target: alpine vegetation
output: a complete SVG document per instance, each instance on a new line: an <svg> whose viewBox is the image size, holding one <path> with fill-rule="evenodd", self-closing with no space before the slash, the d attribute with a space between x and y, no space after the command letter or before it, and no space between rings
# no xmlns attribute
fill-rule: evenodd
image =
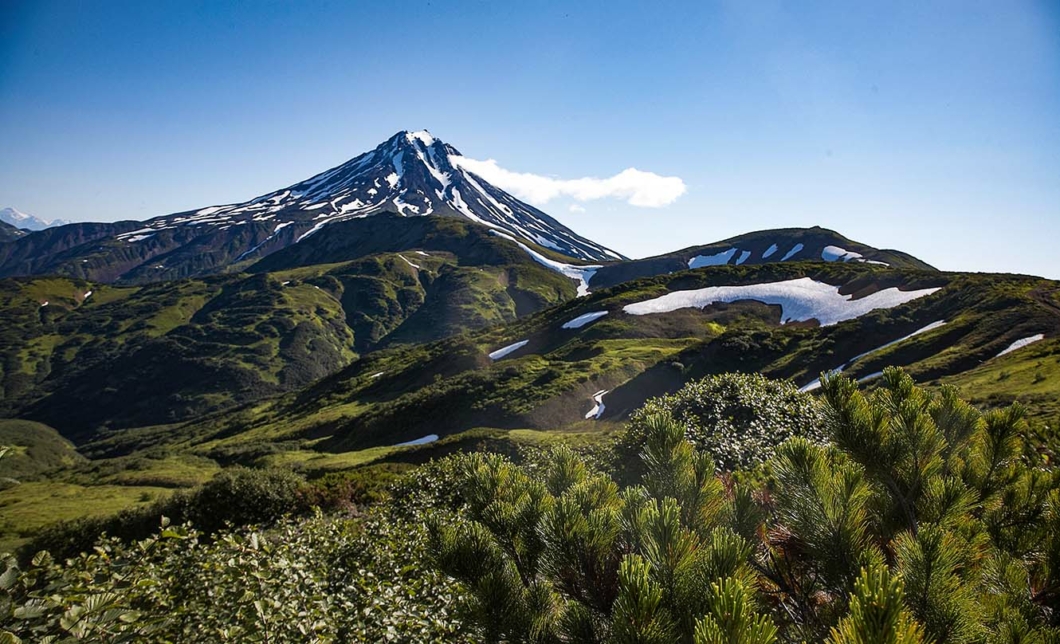
<svg viewBox="0 0 1060 644"><path fill-rule="evenodd" d="M466 617L486 642L773 642L824 641L837 643L1056 641L1060 619L1055 609L1060 585L1060 484L1056 472L1031 467L1023 460L1019 438L1022 410L1017 406L983 415L960 400L951 388L933 395L915 386L908 376L893 368L884 375L884 387L867 396L849 378L826 377L822 444L796 436L780 446L759 476L718 476L714 459L685 438L686 430L670 413L648 413L638 421L643 441L640 478L626 488L567 448L555 451L542 471L533 471L499 456L474 455L461 463L463 510L431 522L431 550L437 566L457 580L469 599Z"/></svg>

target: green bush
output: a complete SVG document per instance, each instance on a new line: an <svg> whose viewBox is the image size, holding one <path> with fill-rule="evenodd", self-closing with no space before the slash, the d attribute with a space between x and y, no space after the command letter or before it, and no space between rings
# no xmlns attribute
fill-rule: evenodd
<svg viewBox="0 0 1060 644"><path fill-rule="evenodd" d="M25 567L11 559L0 571L0 641L174 642L320 641L753 644L809 641L835 644L1057 642L1060 629L1060 473L1027 461L1021 439L1025 429L1019 406L982 414L959 399L951 388L930 395L893 368L870 395L842 376L825 379L816 440L794 437L775 449L765 478L742 481L718 474L711 455L686 439L687 428L668 413L642 416L638 476L625 488L587 459L564 447L519 466L496 454L457 455L419 468L391 488L388 498L357 517L290 518L267 530L222 528L210 538L189 527L171 528L133 544L111 538L63 563L40 553ZM282 509L288 494L302 495L297 476L236 471L218 479L199 507L254 519ZM232 494L262 499L262 515L229 499Z"/></svg>
<svg viewBox="0 0 1060 644"><path fill-rule="evenodd" d="M345 642L394 641L417 642L467 642L452 615L460 596L449 580L422 565L423 524L405 523L379 513L357 521L319 516L298 522L286 521L266 532L243 529L223 532L210 541L188 526L164 528L160 534L132 544L106 539L91 552L60 563L43 553L22 569L11 559L0 577L0 642Z"/></svg>
<svg viewBox="0 0 1060 644"><path fill-rule="evenodd" d="M688 429L669 413L639 415L641 475L635 485L624 489L568 449L554 451L544 472L532 470L495 455L475 455L460 462L462 508L431 520L431 548L435 564L458 581L468 596L464 617L485 642L676 642L692 644L826 641L836 644L955 644L977 642L1055 642L1060 636L1060 474L1022 462L1020 407L982 414L960 400L951 388L930 396L899 370L889 369L873 395L862 394L852 380L835 376L824 381L824 413L818 415L820 443L796 436L778 447L770 463L771 480L752 486L717 477L711 457L684 438Z"/></svg>
<svg viewBox="0 0 1060 644"><path fill-rule="evenodd" d="M145 539L155 532L163 516L177 524L189 522L204 535L211 535L226 526L269 525L286 515L308 515L314 498L303 478L287 470L273 469L259 470L237 467L223 471L196 490L177 493L145 508L127 510L110 517L84 519L59 524L43 531L20 550L25 558L43 550L60 559L90 551L97 540L104 534L127 541Z"/></svg>
<svg viewBox="0 0 1060 644"><path fill-rule="evenodd" d="M637 455L645 445L648 419L661 415L674 420L684 428L686 438L699 450L710 454L718 467L725 471L750 468L769 459L774 453L777 446L792 437L805 437L814 441L821 441L823 413L820 404L811 396L801 393L788 381L772 380L759 374L730 373L709 377L689 383L676 393L649 400L632 415L627 433L619 446L619 452L625 462L634 469L638 467Z"/></svg>

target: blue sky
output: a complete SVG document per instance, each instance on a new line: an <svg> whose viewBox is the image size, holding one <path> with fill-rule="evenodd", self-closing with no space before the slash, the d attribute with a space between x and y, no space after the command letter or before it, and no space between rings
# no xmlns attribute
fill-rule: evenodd
<svg viewBox="0 0 1060 644"><path fill-rule="evenodd" d="M580 201L560 194L542 207L577 231L630 256L646 256L768 227L822 225L874 246L903 249L945 269L1023 272L1060 278L1060 10L1057 1L821 3L727 2L650 3L420 2L15 2L0 0L0 202L47 219L104 220L139 218L246 199L298 181L365 151L401 129L427 129L475 160L493 159L506 170L558 178L610 177L630 167L683 181L686 191L666 205L638 206L616 195Z"/></svg>

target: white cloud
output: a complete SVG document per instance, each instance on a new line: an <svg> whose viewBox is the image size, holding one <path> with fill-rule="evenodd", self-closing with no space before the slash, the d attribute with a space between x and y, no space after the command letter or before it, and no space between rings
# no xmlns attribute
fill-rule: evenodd
<svg viewBox="0 0 1060 644"><path fill-rule="evenodd" d="M451 162L483 178L490 183L513 194L517 197L536 205L542 205L557 197L566 196L579 201L587 201L605 198L618 198L627 201L630 205L644 207L661 207L671 204L687 190L681 177L667 177L631 168L607 178L558 179L529 173L518 173L501 168L494 159L483 161L453 155L449 158Z"/></svg>
<svg viewBox="0 0 1060 644"><path fill-rule="evenodd" d="M573 204L569 206L569 211L575 213L583 213L587 210L582 206L577 204Z"/></svg>

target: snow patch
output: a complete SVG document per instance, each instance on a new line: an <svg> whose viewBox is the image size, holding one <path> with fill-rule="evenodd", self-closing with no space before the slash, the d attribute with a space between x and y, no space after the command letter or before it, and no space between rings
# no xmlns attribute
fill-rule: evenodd
<svg viewBox="0 0 1060 644"><path fill-rule="evenodd" d="M688 260L688 265L689 269L693 269L710 266L726 265L737 251L736 247L731 249L712 255L699 255Z"/></svg>
<svg viewBox="0 0 1060 644"><path fill-rule="evenodd" d="M751 255L751 251L742 251L740 256L736 263L738 265L743 264Z"/></svg>
<svg viewBox="0 0 1060 644"><path fill-rule="evenodd" d="M492 352L488 354L490 359L496 361L514 352L528 344L529 340L522 340Z"/></svg>
<svg viewBox="0 0 1060 644"><path fill-rule="evenodd" d="M428 444L437 441L440 437L436 434L430 434L420 438L405 442L394 445L393 447L397 447L414 446Z"/></svg>
<svg viewBox="0 0 1060 644"><path fill-rule="evenodd" d="M788 251L788 252L780 261L786 261L803 250L804 246L802 243L798 243Z"/></svg>
<svg viewBox="0 0 1060 644"><path fill-rule="evenodd" d="M824 261L832 262L840 260L846 262L864 257L861 254L846 250L840 247L829 245L822 250L821 257Z"/></svg>
<svg viewBox="0 0 1060 644"><path fill-rule="evenodd" d="M863 353L855 356L839 367L831 370L827 373L833 374L837 374L841 373L851 365L861 359L872 354L879 352L919 335L944 326L948 322L940 320L929 324L907 335ZM800 388L799 392L806 392L815 390L821 386L821 381L819 378Z"/></svg>
<svg viewBox="0 0 1060 644"><path fill-rule="evenodd" d="M1035 335L1015 341L1005 349L999 353L994 357L999 357L1017 350L1044 339L1044 334L1039 334Z"/></svg>
<svg viewBox="0 0 1060 644"><path fill-rule="evenodd" d="M605 411L606 407L602 400L603 396L610 392L610 390L602 390L595 393L591 398L594 403L594 407L585 415L584 419L599 419Z"/></svg>
<svg viewBox="0 0 1060 644"><path fill-rule="evenodd" d="M578 282L577 296L584 296L590 293L588 284L601 265L588 265L578 266L561 263L548 258L520 242L510 235L496 230L490 230L491 233L511 241L519 246L537 262Z"/></svg>
<svg viewBox="0 0 1060 644"><path fill-rule="evenodd" d="M580 328L590 323L607 315L608 311L603 311L591 312L579 316L563 324L561 328L566 329L575 329Z"/></svg>
<svg viewBox="0 0 1060 644"><path fill-rule="evenodd" d="M773 243L762 255L762 258L765 259L773 255L778 249L777 243Z"/></svg>
<svg viewBox="0 0 1060 644"><path fill-rule="evenodd" d="M816 319L822 327L859 317L873 310L894 307L936 292L940 288L930 288L911 291L901 291L896 288L885 289L859 299L839 294L840 288L808 278L799 278L788 281L740 286L724 286L671 292L659 297L625 306L625 312L635 315L671 312L683 308L704 308L714 303L753 300L782 307L781 323Z"/></svg>
<svg viewBox="0 0 1060 644"><path fill-rule="evenodd" d="M418 265L412 262L406 258L402 255L397 255L402 259L409 265L415 269L419 270L421 267Z"/></svg>

